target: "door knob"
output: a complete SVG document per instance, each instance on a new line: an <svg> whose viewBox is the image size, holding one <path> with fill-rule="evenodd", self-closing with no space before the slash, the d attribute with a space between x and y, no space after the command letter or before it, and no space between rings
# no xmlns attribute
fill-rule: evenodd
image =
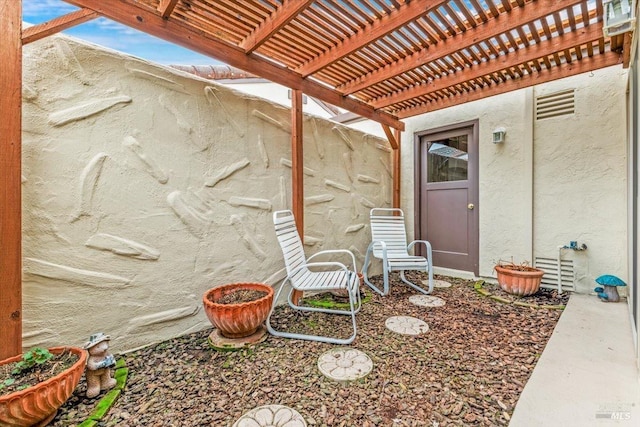
<svg viewBox="0 0 640 427"><path fill-rule="evenodd" d="M469 210L473 210L475 206L473 203L469 203L467 207Z"/></svg>

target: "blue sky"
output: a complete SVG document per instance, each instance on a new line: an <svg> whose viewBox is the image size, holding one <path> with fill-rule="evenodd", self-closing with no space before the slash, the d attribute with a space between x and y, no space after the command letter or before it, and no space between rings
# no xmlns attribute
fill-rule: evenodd
<svg viewBox="0 0 640 427"><path fill-rule="evenodd" d="M195 65L201 65L220 64L221 62L175 45L104 18L99 18L63 31L65 34L158 63L166 65L174 64ZM23 0L23 21L32 24L37 24L79 9L61 0Z"/></svg>

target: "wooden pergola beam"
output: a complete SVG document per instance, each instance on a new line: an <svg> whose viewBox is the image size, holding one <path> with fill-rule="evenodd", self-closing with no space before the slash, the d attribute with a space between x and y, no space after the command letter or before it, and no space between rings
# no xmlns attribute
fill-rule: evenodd
<svg viewBox="0 0 640 427"><path fill-rule="evenodd" d="M602 36L602 23L599 23L573 31L522 49L503 55L477 66L471 67L439 79L428 82L422 85L407 89L388 96L381 97L371 102L374 108L381 108L422 96L489 75L505 69L518 66L552 54L600 40Z"/></svg>
<svg viewBox="0 0 640 427"><path fill-rule="evenodd" d="M20 354L22 350L22 247L21 222L22 218L21 197L21 137L22 115L22 0L0 0L0 26L2 33L0 40L0 94L0 147L0 360Z"/></svg>
<svg viewBox="0 0 640 427"><path fill-rule="evenodd" d="M416 107L405 109L398 111L398 116L404 118L426 113L461 104L482 99L520 89L576 75L611 66L620 64L622 59L620 54L613 52L608 52L590 57L586 57L579 61L564 64L532 74L471 92L460 94Z"/></svg>
<svg viewBox="0 0 640 427"><path fill-rule="evenodd" d="M84 8L59 17L58 17L46 22L26 28L22 32L22 44L25 45L51 35L55 34L64 30L99 17L98 13L89 9Z"/></svg>
<svg viewBox="0 0 640 427"><path fill-rule="evenodd" d="M392 131L389 126L383 125L382 126L383 130L389 142L392 149L394 150L398 149L399 145L399 144Z"/></svg>
<svg viewBox="0 0 640 427"><path fill-rule="evenodd" d="M385 112L375 110L363 102L350 97L345 97L335 90L311 80L307 79L287 68L276 64L258 55L252 54L247 54L236 46L207 36L200 32L182 25L171 20L162 19L155 10L133 0L64 0L68 3L81 7L89 8L110 19L141 31L222 61L228 64L293 89L301 90L306 94L360 115L377 122L386 124L396 129L404 130L404 124L394 116Z"/></svg>
<svg viewBox="0 0 640 427"><path fill-rule="evenodd" d="M423 0L407 2L392 12L364 28L356 34L300 67L296 70L304 77L310 75L371 43L373 41L385 36L400 27L426 14L431 10L440 6L447 2L440 0Z"/></svg>
<svg viewBox="0 0 640 427"><path fill-rule="evenodd" d="M163 19L168 19L171 14L175 8L178 2L178 0L161 0L159 4L157 9Z"/></svg>
<svg viewBox="0 0 640 427"><path fill-rule="evenodd" d="M257 29L248 35L239 45L243 49L248 53L252 52L265 42L274 34L284 27L315 0L286 0L278 10L259 25Z"/></svg>
<svg viewBox="0 0 640 427"><path fill-rule="evenodd" d="M513 9L509 13L489 21L490 25L486 23L458 34L448 39L414 53L407 57L389 64L383 68L359 77L335 88L345 95L360 91L383 81L405 73L430 62L450 55L472 44L476 44L547 16L557 11L562 10L580 3L580 0L539 0L532 3L527 3L520 7Z"/></svg>

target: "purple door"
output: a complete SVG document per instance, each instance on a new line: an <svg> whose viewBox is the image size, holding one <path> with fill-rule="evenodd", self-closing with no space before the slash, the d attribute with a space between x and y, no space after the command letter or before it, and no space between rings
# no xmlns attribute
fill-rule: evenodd
<svg viewBox="0 0 640 427"><path fill-rule="evenodd" d="M423 132L416 134L416 239L429 240L433 249L433 261L435 266L478 273L478 189L477 122Z"/></svg>

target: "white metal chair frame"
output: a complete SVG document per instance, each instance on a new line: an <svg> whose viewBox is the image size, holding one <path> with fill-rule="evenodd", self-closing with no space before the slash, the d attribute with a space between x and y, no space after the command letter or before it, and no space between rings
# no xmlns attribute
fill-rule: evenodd
<svg viewBox="0 0 640 427"><path fill-rule="evenodd" d="M364 282L374 291L382 295L389 295L389 272L394 271L400 271L400 278L404 283L422 293L429 294L433 291L433 276L432 249L430 243L424 240L415 240L407 245L406 233L403 210L396 208L375 208L370 210L370 218L372 241L368 247L365 258L363 269ZM382 260L383 274L383 289L380 289L369 281L368 272L371 256ZM405 270L424 271L428 273L428 291L421 287L407 280L405 276ZM411 251L416 244L424 244L426 251L426 257L410 255Z"/></svg>
<svg viewBox="0 0 640 427"><path fill-rule="evenodd" d="M287 274L274 298L272 307L266 321L267 329L272 335L288 338L301 339L338 344L350 344L355 340L357 331L355 315L361 309L361 302L355 257L350 250L326 250L318 252L306 259L303 246L297 230L293 213L289 210L274 212L273 219L278 239L283 253ZM320 312L332 314L350 315L352 319L353 334L345 339L316 335L293 333L275 330L271 325L270 320L280 295L287 285L291 287L288 297L288 303L294 310L313 312ZM294 290L305 291L332 291L346 288L349 300L349 310L301 306L294 303L292 299ZM333 261L321 262L308 262L321 255L337 255L350 255L352 270L342 263ZM322 271L312 271L318 269Z"/></svg>

